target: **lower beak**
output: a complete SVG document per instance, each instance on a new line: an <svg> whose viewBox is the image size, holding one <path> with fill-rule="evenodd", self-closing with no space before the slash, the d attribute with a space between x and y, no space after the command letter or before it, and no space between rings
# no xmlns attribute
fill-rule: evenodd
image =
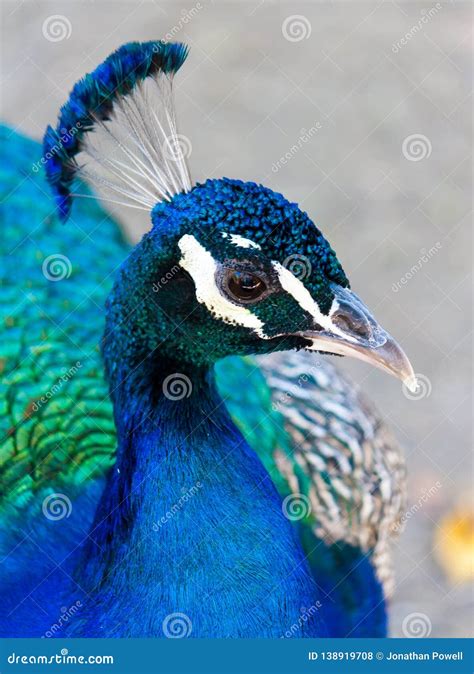
<svg viewBox="0 0 474 674"><path fill-rule="evenodd" d="M329 315L331 327L321 330L318 325L312 330L305 331L298 334L312 343L306 348L311 350L353 357L366 362L399 378L410 391L415 392L417 388L417 381L411 364L403 349L375 320L365 305L356 295L346 288L334 285L335 299Z"/></svg>

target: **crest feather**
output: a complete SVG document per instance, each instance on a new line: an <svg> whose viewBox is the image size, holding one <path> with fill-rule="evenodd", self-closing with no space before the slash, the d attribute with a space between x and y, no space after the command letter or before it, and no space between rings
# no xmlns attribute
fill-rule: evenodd
<svg viewBox="0 0 474 674"><path fill-rule="evenodd" d="M56 128L48 126L44 137L43 150L46 174L53 191L60 218L66 220L70 212L72 196L88 196L71 194L71 185L76 176L83 176L90 180L104 198L104 194L115 198L109 200L150 211L158 201L168 200L176 193L191 190L191 183L189 173L181 148L176 126L172 93L172 79L187 57L188 49L184 44L151 41L143 43L133 42L120 47L92 72L75 84L67 102L61 108Z"/></svg>

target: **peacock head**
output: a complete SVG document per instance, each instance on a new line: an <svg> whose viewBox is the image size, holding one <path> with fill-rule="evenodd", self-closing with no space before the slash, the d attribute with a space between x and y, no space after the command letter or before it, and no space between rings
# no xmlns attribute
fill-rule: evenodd
<svg viewBox="0 0 474 674"><path fill-rule="evenodd" d="M223 178L192 186L176 127L171 94L172 77L187 56L184 45L155 42L125 45L74 87L68 102L62 109L57 129L48 128L45 139L46 170L62 216L67 218L71 205L71 182L79 171L116 202L131 201L135 207L151 211L152 227L121 267L108 303L105 354L109 372L119 358L133 365L146 359L164 358L179 367L207 366L227 355L271 352L275 350L300 349L357 357L366 360L414 385L413 369L400 347L378 324L362 301L350 290L348 280L332 248L308 215L281 195L258 184ZM80 153L85 159L79 164L77 157Z"/></svg>
<svg viewBox="0 0 474 674"><path fill-rule="evenodd" d="M227 355L271 352L275 350L306 349L361 358L405 379L412 376L411 366L400 347L377 323L361 300L349 288L349 282L332 248L306 213L280 195L260 185L227 179L210 180L155 206L152 212L153 227L123 266L109 304L121 312L113 317L115 324L130 316L128 329L135 337L142 334L140 358L155 350L180 366L208 365Z"/></svg>

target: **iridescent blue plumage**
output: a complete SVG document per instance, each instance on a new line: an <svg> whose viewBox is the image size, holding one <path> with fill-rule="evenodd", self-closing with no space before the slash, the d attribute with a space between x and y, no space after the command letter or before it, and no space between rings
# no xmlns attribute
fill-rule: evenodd
<svg viewBox="0 0 474 674"><path fill-rule="evenodd" d="M152 211L152 220L161 230L179 227L181 221L195 222L204 235L222 231L228 233L235 232L250 239L275 259L283 262L295 256L318 261L306 269L305 280L308 287L318 295L320 305L324 311L329 309L332 299L329 283L335 283L349 288L349 282L333 249L309 216L294 203L289 202L284 196L260 184L227 178L208 180L204 183L195 185L191 193L177 194L171 202L159 202ZM221 240L220 245L224 246L225 242Z"/></svg>
<svg viewBox="0 0 474 674"><path fill-rule="evenodd" d="M191 186L184 159L165 143L177 140L173 110L165 109L172 137L167 136L155 111L136 95L145 79L176 72L186 56L185 46L152 43L124 45L74 88L54 130L48 128L44 144L47 177L62 221L69 213L76 154L85 149L91 129L108 131L119 110L130 124L133 147L122 152L131 161L123 181L115 191L150 207L152 228L131 252L94 200L80 208L68 243L81 262L73 290L85 296L70 308L71 289L35 275L37 250L28 248L28 274L35 278L26 314L15 307L4 323L16 339L20 330L26 351L0 361L6 373L6 431L3 506L10 516L0 541L5 557L4 634L34 636L50 630L58 607L80 602L80 610L53 635L130 637L167 636L164 626L169 615L186 614L194 637L383 636L386 630L385 596L387 535L401 508L400 460L379 435L379 424L353 390L334 370L314 361L316 350L329 351L356 344L365 356L385 334L351 291L347 277L327 240L297 205L261 185L223 178ZM37 175L19 187L12 204L18 216L16 235L22 241L31 217L36 217L41 251L60 246L62 238L52 203L44 196L43 176ZM25 363L44 364L45 353L59 358L57 367L79 360L78 349L85 361L40 407L25 370ZM27 144L13 135L5 159L4 192L8 194L18 172L26 169L13 149ZM57 495L68 498L72 511L63 522L47 516L46 499ZM310 262L303 281L288 270L285 263L300 253ZM295 517L287 503L296 497L304 506L303 515ZM105 155L112 172L120 174L124 160ZM39 383L56 373L47 359ZM30 144L22 159L29 166L37 149ZM280 362L273 351L298 350ZM103 364L98 356L98 334L106 322L101 344ZM12 273L3 280L11 296ZM77 240L84 219L86 236ZM9 233L16 222L8 212ZM260 362L247 354L266 354ZM105 321L96 309L105 305ZM34 565L38 547L44 553Z"/></svg>
<svg viewBox="0 0 474 674"><path fill-rule="evenodd" d="M61 108L56 128L48 126L43 140L43 155L46 161L45 167L61 220L67 220L71 207L70 187L77 168L73 161L76 155L80 152L82 139L98 122L109 119L115 102L118 98L126 96L142 81L158 72L171 75L177 72L187 57L187 47L180 43L168 43L160 41L151 41L143 43L134 42L121 46L93 71L75 84L67 102Z"/></svg>

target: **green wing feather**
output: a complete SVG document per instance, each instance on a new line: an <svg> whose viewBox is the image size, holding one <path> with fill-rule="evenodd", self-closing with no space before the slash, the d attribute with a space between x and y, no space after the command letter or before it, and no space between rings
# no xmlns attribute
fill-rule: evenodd
<svg viewBox="0 0 474 674"><path fill-rule="evenodd" d="M39 508L46 493L76 489L103 475L113 463L116 437L99 351L104 322L103 308L116 270L130 250L117 224L94 199L79 200L73 216L66 227L59 223L40 164L41 146L0 126L2 215L0 298L2 306L2 336L0 350L0 434L0 522L8 523L7 515ZM373 550L380 577L390 589L387 542L403 508L404 464L399 448L354 388L326 361L316 363L316 355L303 353L251 358L227 358L216 365L218 387L236 424L260 457L283 497L302 494L310 503L303 522L311 526L315 536L331 541L340 540Z"/></svg>
<svg viewBox="0 0 474 674"><path fill-rule="evenodd" d="M0 289L2 304L2 337L0 351L1 376L0 519L7 509L19 510L40 503L44 494L80 485L104 474L113 463L116 439L111 406L108 397L99 351L104 322L103 309L115 270L130 251L116 223L94 200L79 200L73 217L65 227L57 219L40 163L40 145L1 127L1 177L3 236L1 242L2 268ZM280 490L289 494L288 487L275 467L274 452L277 447L289 453L281 420L273 408L270 391L254 362L250 359L230 358L217 366L219 389L228 402L230 412L251 445L256 448ZM246 384L236 389L235 382L245 380Z"/></svg>
<svg viewBox="0 0 474 674"><path fill-rule="evenodd" d="M3 126L0 131L1 147L0 175L2 232L1 245L2 269L0 281L2 334L0 350L1 384L0 517L5 509L21 509L38 500L42 493L73 484L78 485L104 472L112 464L115 441L111 404L108 399L98 348L103 328L103 304L111 285L114 269L129 251L115 222L94 200L80 200L73 220L65 227L58 222L39 161L41 156L40 145L19 136Z"/></svg>

